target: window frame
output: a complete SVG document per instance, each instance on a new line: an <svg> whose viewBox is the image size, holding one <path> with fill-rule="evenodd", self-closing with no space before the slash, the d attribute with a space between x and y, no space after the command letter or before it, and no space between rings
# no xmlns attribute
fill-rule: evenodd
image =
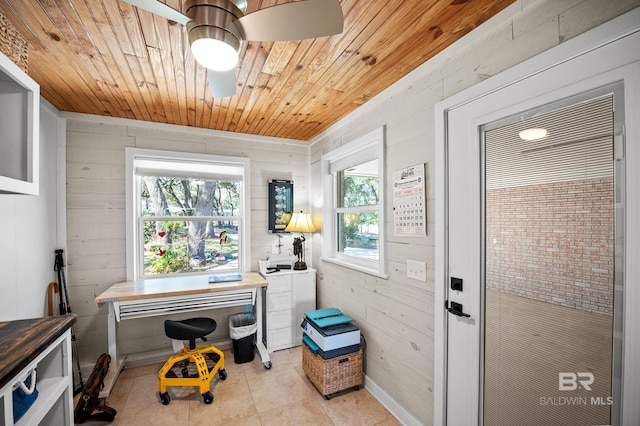
<svg viewBox="0 0 640 426"><path fill-rule="evenodd" d="M238 223L238 239L239 243L238 258L238 266L239 272L245 272L250 270L251 257L250 206L249 200L250 178L250 160L245 157L223 156L204 154L125 147L126 225L126 270L127 280L169 278L185 276L210 275L229 272L228 270L186 273L182 274L159 274L155 276L144 276L143 260L139 245L144 245L143 236L143 222L140 218L139 203L140 195L140 176L136 176L136 161L151 160L172 162L225 165L241 168L241 176L238 182L240 199L239 214L234 216ZM208 218L203 216L202 220Z"/></svg>
<svg viewBox="0 0 640 426"><path fill-rule="evenodd" d="M323 240L321 260L387 279L386 268L385 197L385 188L384 127L380 127L326 154L321 156L321 173L323 181L323 189L325 202L322 209L323 219L322 236ZM344 208L338 206L338 172L352 166L378 159L378 183L379 199L376 211L378 212L378 239L379 243L378 260L366 259L338 252L338 213L344 212ZM366 210L371 211L371 206L363 206Z"/></svg>

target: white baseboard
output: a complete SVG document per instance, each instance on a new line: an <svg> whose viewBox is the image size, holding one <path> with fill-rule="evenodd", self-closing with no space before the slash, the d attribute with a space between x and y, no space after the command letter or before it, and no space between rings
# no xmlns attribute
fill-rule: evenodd
<svg viewBox="0 0 640 426"><path fill-rule="evenodd" d="M422 426L423 424L401 405L390 396L370 378L365 375L365 387L369 393L381 403L394 417L404 425L409 426Z"/></svg>

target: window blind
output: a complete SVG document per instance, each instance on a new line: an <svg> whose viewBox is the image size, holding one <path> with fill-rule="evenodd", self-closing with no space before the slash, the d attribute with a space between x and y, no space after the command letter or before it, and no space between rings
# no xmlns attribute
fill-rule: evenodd
<svg viewBox="0 0 640 426"><path fill-rule="evenodd" d="M485 132L486 162L486 189L493 189L600 178L612 176L614 164L612 160L613 152L613 95L609 95L547 113L492 130ZM524 141L519 138L518 133L525 128L547 128L548 134L545 138L534 141Z"/></svg>

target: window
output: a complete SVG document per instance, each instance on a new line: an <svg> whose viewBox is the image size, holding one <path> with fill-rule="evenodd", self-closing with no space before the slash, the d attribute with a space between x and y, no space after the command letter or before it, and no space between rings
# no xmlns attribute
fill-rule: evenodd
<svg viewBox="0 0 640 426"><path fill-rule="evenodd" d="M385 276L384 226L384 148L383 129L380 128L327 154L322 157L322 170L324 181L325 200L332 200L324 205L323 212L325 222L323 226L323 260L336 263L380 276Z"/></svg>
<svg viewBox="0 0 640 426"><path fill-rule="evenodd" d="M127 274L130 279L192 274L214 274L218 272L239 272L245 270L250 258L248 238L247 215L244 190L247 186L248 172L248 159L128 148L126 153L128 174L127 191L127 231L128 239Z"/></svg>

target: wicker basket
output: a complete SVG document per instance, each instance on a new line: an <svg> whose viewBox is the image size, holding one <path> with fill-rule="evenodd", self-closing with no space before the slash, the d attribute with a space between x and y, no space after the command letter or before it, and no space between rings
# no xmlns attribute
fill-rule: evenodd
<svg viewBox="0 0 640 426"><path fill-rule="evenodd" d="M362 349L352 353L325 360L319 355L313 354L307 345L303 344L303 370L317 389L326 399L330 399L332 394L347 389L352 388L359 389L363 382L362 355Z"/></svg>

